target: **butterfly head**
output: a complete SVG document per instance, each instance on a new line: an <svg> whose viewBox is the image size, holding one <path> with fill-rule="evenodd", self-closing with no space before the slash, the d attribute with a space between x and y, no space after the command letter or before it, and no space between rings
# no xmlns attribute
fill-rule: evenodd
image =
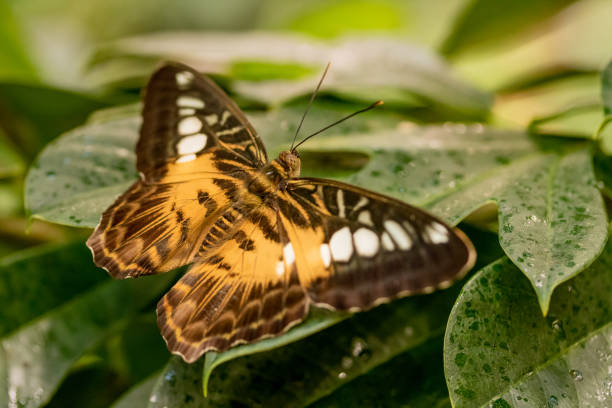
<svg viewBox="0 0 612 408"><path fill-rule="evenodd" d="M298 153L295 149L283 151L279 154L278 161L287 173L288 178L294 178L299 177L300 173L301 165L301 161Z"/></svg>

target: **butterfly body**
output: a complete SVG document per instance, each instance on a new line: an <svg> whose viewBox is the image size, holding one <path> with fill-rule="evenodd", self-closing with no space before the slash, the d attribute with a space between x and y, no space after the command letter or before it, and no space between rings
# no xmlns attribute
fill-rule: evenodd
<svg viewBox="0 0 612 408"><path fill-rule="evenodd" d="M146 89L141 134L137 146L137 166L142 176L103 215L100 223L88 241L96 263L118 279L167 271L191 263L190 269L157 304L158 324L170 350L191 363L208 350L220 350L282 333L305 318L311 306L353 311L362 310L404 295L429 292L449 285L473 266L475 254L470 242L462 233L423 211L393 198L337 181L300 177L300 159L296 150L283 151L276 160L268 161L264 146L241 111L212 81L182 64L168 64L154 73Z"/></svg>

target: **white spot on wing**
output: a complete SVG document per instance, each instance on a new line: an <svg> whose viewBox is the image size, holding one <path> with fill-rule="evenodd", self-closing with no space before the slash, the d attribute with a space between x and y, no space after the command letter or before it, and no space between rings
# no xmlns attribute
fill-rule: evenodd
<svg viewBox="0 0 612 408"><path fill-rule="evenodd" d="M189 108L183 108L179 109L179 115L182 116L190 116L195 114L195 109Z"/></svg>
<svg viewBox="0 0 612 408"><path fill-rule="evenodd" d="M203 101L201 99L191 96L190 96L183 95L178 97L176 102L178 106L184 108L203 109L205 105Z"/></svg>
<svg viewBox="0 0 612 408"><path fill-rule="evenodd" d="M383 232L382 237L382 242L383 246L386 250L390 251L394 250L395 247L393 241L387 232Z"/></svg>
<svg viewBox="0 0 612 408"><path fill-rule="evenodd" d="M218 115L214 114L209 114L211 115L206 115L204 118L206 122L209 126L211 126L215 125L218 121Z"/></svg>
<svg viewBox="0 0 612 408"><path fill-rule="evenodd" d="M352 236L348 225L335 232L332 236L330 240L329 245L331 250L332 256L335 261L344 262L348 261L351 257L353 253L353 249Z"/></svg>
<svg viewBox="0 0 612 408"><path fill-rule="evenodd" d="M284 247L283 251L285 262L289 265L294 263L295 261L295 254L291 243L289 243Z"/></svg>
<svg viewBox="0 0 612 408"><path fill-rule="evenodd" d="M183 135L187 135L196 133L200 131L202 127L202 123L197 117L193 116L188 117L184 118L178 123L178 130L179 134Z"/></svg>
<svg viewBox="0 0 612 408"><path fill-rule="evenodd" d="M331 264L331 255L329 245L324 243L325 244L321 244L320 248L320 252L323 263L326 268Z"/></svg>
<svg viewBox="0 0 612 408"><path fill-rule="evenodd" d="M220 124L223 125L224 125L227 120L230 116L231 118L231 113L229 111L225 110L222 114Z"/></svg>
<svg viewBox="0 0 612 408"><path fill-rule="evenodd" d="M449 238L448 237L448 232L446 228L441 224L434 221L427 226L425 230L425 234L429 241L434 244L440 244L448 242Z"/></svg>
<svg viewBox="0 0 612 408"><path fill-rule="evenodd" d="M409 249L412 245L412 241L410 237L404 229L396 222L392 220L387 220L383 223L386 230L400 249L405 250Z"/></svg>
<svg viewBox="0 0 612 408"><path fill-rule="evenodd" d="M352 211L354 212L358 211L369 203L369 201L366 197L362 196L361 195L360 199L357 204L353 207Z"/></svg>
<svg viewBox="0 0 612 408"><path fill-rule="evenodd" d="M180 155L185 155L199 152L206 147L207 136L201 133L193 135L184 137L176 144L177 152Z"/></svg>
<svg viewBox="0 0 612 408"><path fill-rule="evenodd" d="M374 226L373 222L371 218L371 215L369 210L364 210L359 213L359 215L357 221L366 225L370 226Z"/></svg>
<svg viewBox="0 0 612 408"><path fill-rule="evenodd" d="M190 154L179 157L176 161L176 163L182 163L192 161L196 159L196 155L194 154Z"/></svg>
<svg viewBox="0 0 612 408"><path fill-rule="evenodd" d="M176 73L175 77L176 81L177 84L180 89L185 89L190 86L194 78L194 74L189 71L182 71L177 73Z"/></svg>
<svg viewBox="0 0 612 408"><path fill-rule="evenodd" d="M378 252L380 245L378 237L376 233L369 229L365 228L359 228L353 235L356 248L358 254L365 257L371 257L375 256Z"/></svg>

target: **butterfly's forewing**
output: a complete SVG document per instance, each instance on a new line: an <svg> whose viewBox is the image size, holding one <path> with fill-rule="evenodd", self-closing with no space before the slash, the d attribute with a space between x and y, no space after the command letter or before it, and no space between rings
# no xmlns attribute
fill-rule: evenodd
<svg viewBox="0 0 612 408"><path fill-rule="evenodd" d="M361 310L396 297L418 293L428 293L436 289L448 287L474 265L475 253L471 243L462 233L421 210L394 199L346 184L328 180L310 179L298 179L290 181L286 192L280 194L279 200L282 218L290 239L296 249L299 279L307 289L311 301L315 304L345 310Z"/></svg>
<svg viewBox="0 0 612 408"><path fill-rule="evenodd" d="M142 128L137 147L137 167L142 177L108 209L104 213L98 226L87 242L93 253L96 264L106 269L115 277L123 278L167 271L192 261L198 252L203 237L215 221L231 205L246 173L251 172L267 160L263 144L239 109L214 83L187 67L179 64L168 64L154 73L145 91Z"/></svg>
<svg viewBox="0 0 612 408"><path fill-rule="evenodd" d="M162 299L157 308L158 322L169 349L189 362L194 361L208 350L224 350L237 344L246 343L281 333L304 318L308 310L309 300L298 278L294 250L273 206L263 205L242 218L238 210L229 210L220 224L220 233L229 238L220 245L212 245L206 252Z"/></svg>

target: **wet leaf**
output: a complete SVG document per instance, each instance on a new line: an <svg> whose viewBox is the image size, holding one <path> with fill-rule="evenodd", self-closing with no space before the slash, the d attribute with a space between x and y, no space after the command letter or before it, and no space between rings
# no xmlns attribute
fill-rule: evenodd
<svg viewBox="0 0 612 408"><path fill-rule="evenodd" d="M164 33L125 39L115 43L112 47L101 52L106 58L100 58L94 74L107 82L125 79L125 68L119 70L113 69L113 57L124 66L126 57L132 57L138 62L141 57L183 61L203 72L228 75L234 72L236 66L247 62L253 71L256 61L267 61L257 68L258 75L255 81L237 80L233 77L231 88L241 96L272 105L276 105L310 94L325 64L331 61L332 65L321 91L360 101L366 98L369 103L400 90L417 98L403 98L402 107L412 100L416 101L416 106L430 106L465 117L482 118L488 111L491 101L489 95L480 92L456 78L442 60L422 49L391 38L347 38L330 44L293 35L256 32L244 33L205 34L199 33ZM301 72L311 74L308 78L282 79L287 76L294 78L297 66L302 66ZM276 79L267 79L272 75L265 72L266 64L271 66ZM109 78L111 72L119 72L121 77ZM150 75L151 64L142 76ZM394 96L389 103L402 100ZM278 71L282 66L290 67L286 70Z"/></svg>
<svg viewBox="0 0 612 408"><path fill-rule="evenodd" d="M317 175L337 178L426 208L454 225L488 202L496 202L499 208L500 238L503 249L532 281L545 314L553 288L578 273L598 255L607 237L606 215L592 169L590 149L572 140L535 139L522 132L499 130L479 125L451 124L421 127L384 116L368 113L349 125L333 129L327 136L310 141L303 151L320 167L321 160L331 162L343 152L359 153L366 160L350 172L336 175L332 172ZM108 113L99 116L87 125L68 133L47 147L28 175L26 185L26 206L34 217L76 226L95 226L101 214L136 177L133 148L140 119L128 110L121 110L115 115ZM297 123L299 116L295 110L280 110L250 116L272 155L288 145L292 136L288 123ZM330 112L318 111L310 123L329 122ZM305 159L304 175L310 173Z"/></svg>
<svg viewBox="0 0 612 408"><path fill-rule="evenodd" d="M79 278L73 288L58 293L57 284L63 274L95 273L103 274L105 272L84 266L92 263L75 257L74 248L59 248L55 251L40 254L27 252L20 258L3 261L3 275L12 275L11 280L16 283L20 280L26 285L26 276L20 278L16 272L25 272L41 275L55 271L56 275L46 278L51 284L46 293L43 282L34 282L42 287L36 293L42 300L39 305L47 304L48 310L34 310L28 315L23 315L20 327L10 326L12 330L0 339L0 406L38 407L49 399L73 364L88 350L97 345L143 307L156 299L172 278L172 274L130 281L110 281L107 277L105 282L79 289ZM80 296L70 298L69 294L79 290ZM14 295L26 291L16 286ZM49 257L56 257L54 264L49 262ZM38 316L32 321L33 313L37 312ZM79 260L76 272L74 263Z"/></svg>
<svg viewBox="0 0 612 408"><path fill-rule="evenodd" d="M611 399L609 370L612 351L610 344L612 313L612 245L609 244L599 259L577 277L561 285L553 296L549 317L544 317L538 313L538 302L527 280L509 260L503 259L480 271L466 284L450 316L445 339L445 371L452 402L455 407L522 407L545 406L553 399L561 406L608 406L604 401Z"/></svg>
<svg viewBox="0 0 612 408"><path fill-rule="evenodd" d="M159 378L159 373L155 373L135 386L125 393L113 404L111 408L147 408L149 401L150 395Z"/></svg>

